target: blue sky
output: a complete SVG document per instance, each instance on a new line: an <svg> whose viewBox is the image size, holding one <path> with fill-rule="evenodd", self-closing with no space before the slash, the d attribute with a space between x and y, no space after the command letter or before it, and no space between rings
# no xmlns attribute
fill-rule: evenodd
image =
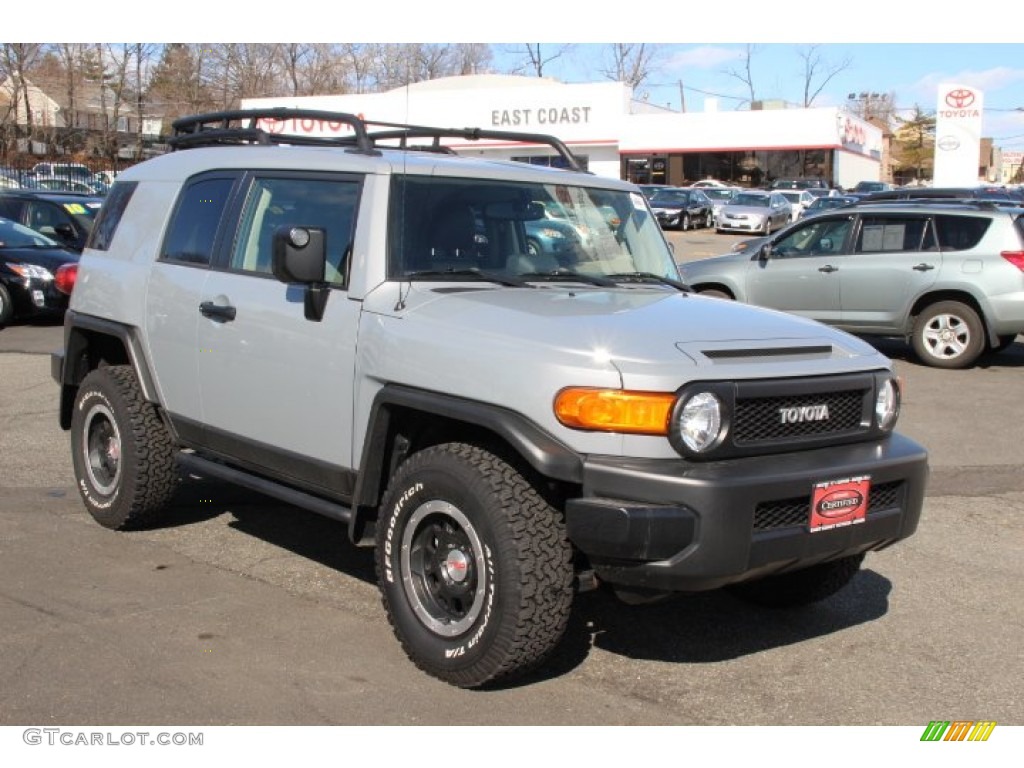
<svg viewBox="0 0 1024 768"><path fill-rule="evenodd" d="M706 91L719 94L719 110L734 109L747 92L744 84L724 72L742 65L746 43L755 44L752 69L757 97L802 102L803 76L799 48L818 43L821 58L834 64L849 59L849 66L835 76L814 103L818 106L843 104L850 92L894 93L898 107L935 110L939 82L963 83L984 91L983 134L1005 149L1024 150L1024 96L1024 17L1020 0L988 0L976 8L959 4L949 11L939 3L896 3L891 0L858 0L854 3L775 3L770 0L726 0L722 2L631 0L532 0L383 0L379 2L296 0L271 5L205 4L199 17L184 11L201 7L191 4L147 6L135 0L47 0L47 23L40 28L35 9L23 4L6 10L2 35L9 40L38 40L43 29L48 42L138 40L150 42L238 42L482 42L494 45L497 65L512 65L516 40L542 41L546 47L571 42L574 49L550 65L544 73L567 82L600 82L606 43L617 41L644 42L660 45L658 64L646 89L650 101L679 108L679 84L682 80L688 110L703 109Z"/></svg>

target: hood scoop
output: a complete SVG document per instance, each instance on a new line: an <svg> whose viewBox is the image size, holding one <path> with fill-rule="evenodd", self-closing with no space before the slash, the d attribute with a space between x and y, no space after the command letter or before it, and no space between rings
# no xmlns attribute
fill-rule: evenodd
<svg viewBox="0 0 1024 768"><path fill-rule="evenodd" d="M712 364L800 362L816 360L829 360L839 357L845 358L851 356L849 350L838 347L824 339L806 339L739 340L731 342L696 341L676 344L677 348L696 360L703 359Z"/></svg>

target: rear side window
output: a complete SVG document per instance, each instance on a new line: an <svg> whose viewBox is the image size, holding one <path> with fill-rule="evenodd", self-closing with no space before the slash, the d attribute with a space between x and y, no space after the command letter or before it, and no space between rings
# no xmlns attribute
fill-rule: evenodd
<svg viewBox="0 0 1024 768"><path fill-rule="evenodd" d="M118 182L113 185L105 199L91 231L85 247L103 251L108 250L126 208L137 186L137 182Z"/></svg>
<svg viewBox="0 0 1024 768"><path fill-rule="evenodd" d="M199 179L188 183L182 191L166 236L161 254L161 259L171 261L208 266L211 261L219 225L234 182L233 177L215 177Z"/></svg>
<svg viewBox="0 0 1024 768"><path fill-rule="evenodd" d="M910 252L935 250L934 234L927 218L921 217L902 217L890 216L886 217L864 216L861 221L861 228L855 251L872 253L891 252Z"/></svg>
<svg viewBox="0 0 1024 768"><path fill-rule="evenodd" d="M968 216L954 216L938 215L936 221L940 248L945 251L966 250L973 248L977 245L989 227L991 220L987 218Z"/></svg>

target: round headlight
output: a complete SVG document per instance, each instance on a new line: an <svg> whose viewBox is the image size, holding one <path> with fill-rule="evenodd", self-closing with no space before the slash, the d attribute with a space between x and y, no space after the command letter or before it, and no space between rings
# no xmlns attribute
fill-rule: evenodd
<svg viewBox="0 0 1024 768"><path fill-rule="evenodd" d="M722 403L715 394L708 392L701 392L690 397L679 411L679 436L687 448L696 453L703 452L715 444L721 431L722 423Z"/></svg>
<svg viewBox="0 0 1024 768"><path fill-rule="evenodd" d="M875 408L875 418L880 429L888 431L894 426L897 419L900 407L900 391L896 380L887 378L879 388L876 399Z"/></svg>

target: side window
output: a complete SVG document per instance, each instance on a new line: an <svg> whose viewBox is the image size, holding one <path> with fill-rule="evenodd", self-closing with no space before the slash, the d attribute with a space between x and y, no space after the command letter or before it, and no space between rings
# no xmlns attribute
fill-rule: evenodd
<svg viewBox="0 0 1024 768"><path fill-rule="evenodd" d="M211 259L219 223L234 181L228 177L218 177L198 180L188 183L182 191L165 239L160 259L208 266Z"/></svg>
<svg viewBox="0 0 1024 768"><path fill-rule="evenodd" d="M855 249L856 253L915 252L934 248L934 239L929 221L926 217L906 217L892 216L886 217L864 216L861 221L861 228Z"/></svg>
<svg viewBox="0 0 1024 768"><path fill-rule="evenodd" d="M28 207L28 226L52 238L57 239L57 229L61 224L70 225L69 216L59 208L51 203L42 201L31 201Z"/></svg>
<svg viewBox="0 0 1024 768"><path fill-rule="evenodd" d="M830 218L826 217L814 217L804 226L790 233L775 243L772 253L782 257L799 257L841 254L845 252L845 242L853 220L849 217Z"/></svg>
<svg viewBox="0 0 1024 768"><path fill-rule="evenodd" d="M86 244L86 248L104 251L109 249L113 237L129 201L137 187L137 182L119 182L114 184L108 193L99 212Z"/></svg>
<svg viewBox="0 0 1024 768"><path fill-rule="evenodd" d="M990 219L970 216L956 216L938 215L936 219L939 243L942 250L967 250L975 247L981 239L990 224Z"/></svg>
<svg viewBox="0 0 1024 768"><path fill-rule="evenodd" d="M0 217L6 218L21 224L21 217L22 203L15 199L6 199L0 198Z"/></svg>
<svg viewBox="0 0 1024 768"><path fill-rule="evenodd" d="M249 190L242 211L229 266L233 270L271 275L272 238L274 231L283 226L300 226L324 229L327 254L327 281L343 287L347 282L347 270L360 185L357 181L301 178L255 178Z"/></svg>

